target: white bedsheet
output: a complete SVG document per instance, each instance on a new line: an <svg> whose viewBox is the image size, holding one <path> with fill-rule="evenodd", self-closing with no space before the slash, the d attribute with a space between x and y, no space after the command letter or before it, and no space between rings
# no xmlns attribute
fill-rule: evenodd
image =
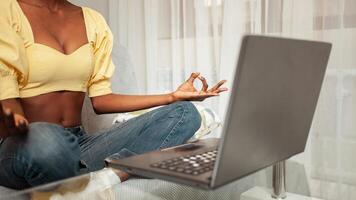
<svg viewBox="0 0 356 200"><path fill-rule="evenodd" d="M32 194L32 199L37 200L42 200L46 199L55 200L114 200L118 199L131 200L141 199L154 200L186 200L200 200L198 199L210 200L217 199L221 200L230 199L239 199L240 194L254 186L254 182L251 177L247 177L236 182L227 185L215 190L203 190L182 185L156 179L136 179L134 178L122 183L118 180L115 174L109 169L105 169L94 173L91 173L89 182L82 189L78 191L78 188L72 188L79 185L78 184L74 184L67 186L68 191L64 191L63 188L55 192L48 192ZM9 192L14 191L3 188L0 191L5 192ZM0 199L4 196L0 194ZM21 197L21 199L26 199L28 198Z"/></svg>

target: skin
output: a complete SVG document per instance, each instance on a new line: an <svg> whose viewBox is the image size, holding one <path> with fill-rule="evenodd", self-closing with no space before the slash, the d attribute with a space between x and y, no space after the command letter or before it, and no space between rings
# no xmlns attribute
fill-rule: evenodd
<svg viewBox="0 0 356 200"><path fill-rule="evenodd" d="M63 91L59 91L28 98L14 99L9 99L0 101L0 137L5 138L17 134L26 134L28 129L28 124L32 122L48 122L57 124L67 127L77 126L81 124L81 118L82 106L84 101L85 93L81 92ZM65 0L18 0L19 4L31 25L35 42L48 46L64 54L70 54L80 47L88 42L83 15L81 8L74 5ZM220 88L226 81L221 81L213 87L208 89L207 81L197 73L192 73L190 77L175 91L169 94L153 95L134 95L110 94L91 98L92 106L97 114L115 113L132 111L149 108L162 105L166 105L178 101L186 100L193 101L202 101L210 97L217 96L228 88ZM192 85L197 78L204 84L200 90L197 89ZM122 180L127 180L127 174L119 171L118 174Z"/></svg>

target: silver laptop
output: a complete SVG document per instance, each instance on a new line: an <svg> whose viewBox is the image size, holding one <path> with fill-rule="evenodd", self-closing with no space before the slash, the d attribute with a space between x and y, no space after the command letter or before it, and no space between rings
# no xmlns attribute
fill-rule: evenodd
<svg viewBox="0 0 356 200"><path fill-rule="evenodd" d="M231 91L228 109L222 131L222 138L201 140L197 142L151 152L123 159L118 159L113 156L106 158L107 166L120 169L136 175L153 178L157 178L207 189L213 189L248 175L304 151L324 76L331 48L331 44L323 42L310 41L291 39L249 35L243 37L242 45Z"/></svg>

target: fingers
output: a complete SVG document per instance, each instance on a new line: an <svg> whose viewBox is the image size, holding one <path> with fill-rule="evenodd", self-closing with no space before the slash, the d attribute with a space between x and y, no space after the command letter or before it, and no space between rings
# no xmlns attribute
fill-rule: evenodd
<svg viewBox="0 0 356 200"><path fill-rule="evenodd" d="M197 93L191 96L189 99L195 101L202 101L206 99L207 98L213 97L215 96L219 96L219 94L217 93L213 93L199 92L201 93Z"/></svg>
<svg viewBox="0 0 356 200"><path fill-rule="evenodd" d="M28 131L28 125L27 121L23 120L20 120L19 125L17 127L20 133L24 133Z"/></svg>
<svg viewBox="0 0 356 200"><path fill-rule="evenodd" d="M10 109L6 109L5 112L5 114L4 123L9 135L24 133L26 133L28 130L28 123L26 119L22 116L17 114L14 114Z"/></svg>
<svg viewBox="0 0 356 200"><path fill-rule="evenodd" d="M14 114L12 113L10 109L6 109L4 113L5 113L5 119L4 117L5 124L9 133L12 134L16 133L16 126L14 118Z"/></svg>
<svg viewBox="0 0 356 200"><path fill-rule="evenodd" d="M226 79L221 81L212 88L208 89L209 87L207 81L203 76L198 76L201 74L199 73L192 73L190 77L185 83L180 86L176 92L180 92L175 94L178 96L180 96L179 99L197 101L202 101L207 98L215 96L219 96L219 93L229 90L225 87L224 88L220 87L225 83L226 83ZM193 83L197 78L202 81L202 86L201 91L198 91L194 88Z"/></svg>
<svg viewBox="0 0 356 200"><path fill-rule="evenodd" d="M4 120L5 116L3 108L1 102L0 103L0 123Z"/></svg>
<svg viewBox="0 0 356 200"><path fill-rule="evenodd" d="M4 138L8 136L6 125L5 122L5 116L1 102L0 103L0 139L1 137Z"/></svg>
<svg viewBox="0 0 356 200"><path fill-rule="evenodd" d="M222 88L219 88L213 92L219 93L223 92L228 91L228 88L224 88L226 87Z"/></svg>
<svg viewBox="0 0 356 200"><path fill-rule="evenodd" d="M199 72L196 72L192 73L190 77L187 81L188 82L193 83L195 79L199 77L200 73Z"/></svg>
<svg viewBox="0 0 356 200"><path fill-rule="evenodd" d="M202 92L215 93L220 93L228 90L229 89L225 87L223 88L219 88L228 81L224 80L220 81L220 82L210 89L208 91L208 85L206 80L203 76L199 76L201 77L198 77L202 82L203 85L201 90Z"/></svg>
<svg viewBox="0 0 356 200"><path fill-rule="evenodd" d="M17 131L17 132L22 133L27 132L28 124L27 120L21 115L17 114L14 114L14 119Z"/></svg>
<svg viewBox="0 0 356 200"><path fill-rule="evenodd" d="M198 77L202 82L203 85L201 91L206 92L207 92L208 88L208 85L206 80L203 76L199 76L201 77Z"/></svg>
<svg viewBox="0 0 356 200"><path fill-rule="evenodd" d="M0 137L7 137L15 134L26 133L28 130L28 121L21 115L13 113L10 109L3 109L0 103Z"/></svg>
<svg viewBox="0 0 356 200"><path fill-rule="evenodd" d="M214 92L220 88L221 86L227 82L226 80L222 80L213 87L208 91L210 92Z"/></svg>
<svg viewBox="0 0 356 200"><path fill-rule="evenodd" d="M219 94L206 94L208 95L204 95L202 96L197 98L197 101L204 101L205 99L217 96L219 96Z"/></svg>

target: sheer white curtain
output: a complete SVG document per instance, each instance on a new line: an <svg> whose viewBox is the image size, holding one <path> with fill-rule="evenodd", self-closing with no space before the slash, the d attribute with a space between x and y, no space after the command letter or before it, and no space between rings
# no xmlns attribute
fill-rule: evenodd
<svg viewBox="0 0 356 200"><path fill-rule="evenodd" d="M192 71L199 71L208 79L211 85L221 79L232 80L233 73L238 53L241 35L245 33L267 34L328 41L333 42L333 48L327 74L307 147L306 152L292 159L305 165L305 183L306 189L302 193L325 199L340 199L347 200L356 199L356 160L353 155L356 151L356 89L356 0L350 0L109 0L109 22L120 48L115 49L115 60L123 65L126 70L121 71L118 64L117 76L125 78L125 88L142 93L158 93L171 91L187 78ZM225 112L228 94L224 94L218 98L207 100L204 104L214 109L223 117ZM295 182L301 177L293 174L288 182ZM120 81L115 85L121 88Z"/></svg>

